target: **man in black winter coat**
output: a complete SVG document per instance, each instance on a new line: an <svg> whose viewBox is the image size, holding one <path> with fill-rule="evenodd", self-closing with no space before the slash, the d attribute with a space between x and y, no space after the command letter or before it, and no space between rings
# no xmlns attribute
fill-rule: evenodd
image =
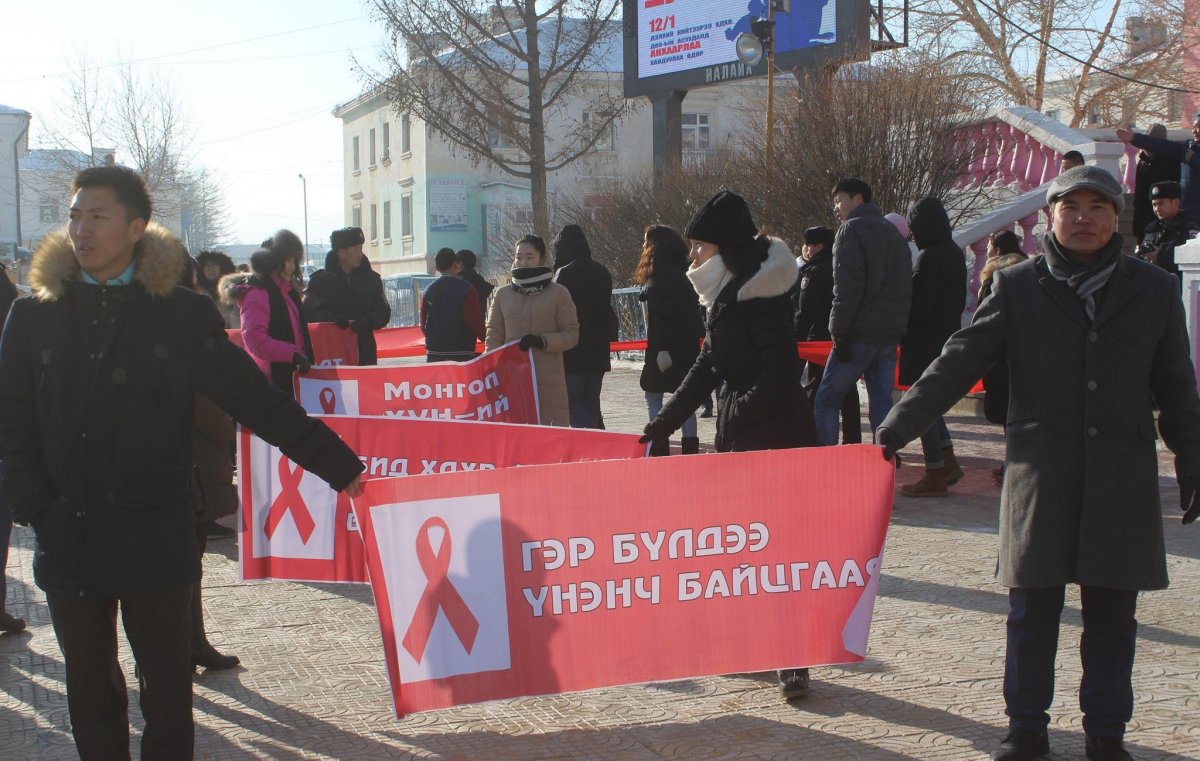
<svg viewBox="0 0 1200 761"><path fill-rule="evenodd" d="M1136 252L1139 258L1156 264L1163 269L1175 275L1181 284L1181 274L1175 259L1175 248L1189 240L1200 228L1188 212L1181 207L1181 187L1177 182L1159 182L1150 188L1150 197L1155 219L1146 226Z"/></svg>
<svg viewBox="0 0 1200 761"><path fill-rule="evenodd" d="M34 579L43 590L66 667L66 689L73 733L81 759L128 759L127 695L117 660L116 619L118 608L143 681L140 700L145 720L141 757L149 761L192 759L191 592L200 575L200 559L193 526L192 455L194 397L199 391L307 470L354 497L363 463L333 432L272 386L244 352L229 342L222 319L208 297L177 287L184 248L165 228L148 222L152 205L142 177L122 166L88 168L75 177L68 229L50 234L34 256L28 276L35 296L16 301L0 341L0 483L19 523L32 525L36 536Z"/></svg>
<svg viewBox="0 0 1200 761"><path fill-rule="evenodd" d="M555 259L555 281L566 288L574 301L579 321L579 341L575 347L565 352L563 356L567 387L571 428L603 428L600 398L604 373L611 371L610 342L616 339L616 317L611 305L612 278L607 268L592 259L590 248L582 230L578 225L566 225L553 242Z"/></svg>
<svg viewBox="0 0 1200 761"><path fill-rule="evenodd" d="M828 325L833 299L833 252L834 230L821 226L806 229L797 282L790 292L795 317L794 322L798 341L831 341ZM843 444L861 443L861 414L857 387L853 387L844 397L841 409L842 439ZM814 399L824 373L824 365L807 362L802 372L802 386L810 401Z"/></svg>
<svg viewBox="0 0 1200 761"><path fill-rule="evenodd" d="M949 337L959 330L966 301L966 266L963 251L953 240L949 217L942 203L934 198L924 198L915 203L909 214L908 225L914 241L920 250L912 275L912 296L906 333L902 341L899 363L899 381L902 386L911 386L938 356ZM926 472L918 482L901 487L901 493L910 497L938 497L947 495L947 486L955 483L963 477L944 418L940 417L921 437Z"/></svg>
<svg viewBox="0 0 1200 761"><path fill-rule="evenodd" d="M364 234L360 227L347 227L330 233L331 249L326 259L325 268L313 273L305 294L305 317L308 322L332 322L343 328L351 328L358 336L359 365L377 365L377 348L373 331L387 326L391 316L391 308L384 296L381 277L372 270L369 259L363 255Z"/></svg>

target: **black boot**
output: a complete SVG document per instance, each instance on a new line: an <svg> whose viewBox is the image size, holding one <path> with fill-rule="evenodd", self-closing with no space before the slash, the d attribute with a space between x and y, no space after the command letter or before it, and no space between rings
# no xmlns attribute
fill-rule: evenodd
<svg viewBox="0 0 1200 761"><path fill-rule="evenodd" d="M1122 738L1113 737L1095 737L1086 736L1085 741L1085 756L1090 761L1133 761L1133 757L1124 749Z"/></svg>
<svg viewBox="0 0 1200 761"><path fill-rule="evenodd" d="M698 437L692 437L684 436L682 439L682 454L686 455L699 453L699 441Z"/></svg>
<svg viewBox="0 0 1200 761"><path fill-rule="evenodd" d="M220 670L234 668L240 664L240 660L237 656L221 654L208 642L204 626L202 604L201 587L198 582L193 588L193 604L191 662L193 669L201 665L207 670Z"/></svg>
<svg viewBox="0 0 1200 761"><path fill-rule="evenodd" d="M1037 732L1029 730L1013 728L991 756L992 761L1031 761L1049 754L1048 736L1046 731Z"/></svg>
<svg viewBox="0 0 1200 761"><path fill-rule="evenodd" d="M655 439L651 441L649 452L649 457L655 457L668 456L670 453L670 443L668 439L662 438L664 439Z"/></svg>
<svg viewBox="0 0 1200 761"><path fill-rule="evenodd" d="M785 699L790 700L804 697L808 694L810 687L809 669L789 669L779 671L780 687L781 693Z"/></svg>

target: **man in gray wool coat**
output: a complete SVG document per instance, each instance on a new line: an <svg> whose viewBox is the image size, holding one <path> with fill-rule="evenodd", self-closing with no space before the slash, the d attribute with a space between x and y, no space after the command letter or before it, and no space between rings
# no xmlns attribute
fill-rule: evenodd
<svg viewBox="0 0 1200 761"><path fill-rule="evenodd" d="M996 273L992 293L979 307L972 324L950 338L941 354L881 424L878 437L886 457L917 437L997 362L1007 362L1011 383L1006 431L1007 453L1000 512L998 577L1010 590L1004 692L1010 732L991 757L996 761L1021 761L1045 756L1059 626L1066 583L1080 585L1083 625L1080 651L1084 675L1079 691L1088 760L1111 761L1132 758L1123 747L1123 734L1133 710L1132 671L1136 639L1135 611L1138 591L1164 589L1168 584L1158 487L1157 432L1174 454L1185 524L1200 515L1200 403L1176 278L1153 265L1121 255L1122 236L1115 230L1124 199L1122 187L1106 170L1084 165L1061 173L1047 192L1053 223L1042 244L1044 255ZM1156 432L1153 404L1160 410Z"/></svg>

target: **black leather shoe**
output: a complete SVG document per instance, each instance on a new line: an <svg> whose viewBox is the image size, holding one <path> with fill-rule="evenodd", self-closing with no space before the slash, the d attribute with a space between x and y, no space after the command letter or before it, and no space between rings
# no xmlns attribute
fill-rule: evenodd
<svg viewBox="0 0 1200 761"><path fill-rule="evenodd" d="M207 670L221 670L234 668L240 664L240 660L237 656L220 654L211 644L206 642L198 647L193 647L191 658L193 669L201 665Z"/></svg>
<svg viewBox="0 0 1200 761"><path fill-rule="evenodd" d="M1114 737L1094 737L1086 736L1085 752L1086 758L1090 761L1133 761L1133 757L1124 749L1122 739Z"/></svg>
<svg viewBox="0 0 1200 761"><path fill-rule="evenodd" d="M809 693L810 685L809 670L805 669L797 669L781 670L779 673L781 693L785 699L790 700L804 697Z"/></svg>
<svg viewBox="0 0 1200 761"><path fill-rule="evenodd" d="M1048 735L1046 731L1038 732L1020 729L1011 729L1000 745L991 755L992 761L1030 761L1044 756L1049 753Z"/></svg>
<svg viewBox="0 0 1200 761"><path fill-rule="evenodd" d="M205 531L208 538L217 539L231 538L237 535L236 529L229 528L214 521L210 521L205 526Z"/></svg>
<svg viewBox="0 0 1200 761"><path fill-rule="evenodd" d="M17 618L6 612L0 612L0 633L9 634L13 634L26 630L26 623L23 619ZM0 574L4 570L0 568Z"/></svg>

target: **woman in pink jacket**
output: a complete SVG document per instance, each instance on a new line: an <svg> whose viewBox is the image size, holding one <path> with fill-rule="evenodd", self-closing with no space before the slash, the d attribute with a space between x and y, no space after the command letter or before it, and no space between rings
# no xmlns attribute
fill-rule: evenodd
<svg viewBox="0 0 1200 761"><path fill-rule="evenodd" d="M223 277L219 285L222 299L228 303L236 303L239 309L241 330L245 350L275 385L289 394L293 393L293 371L307 372L312 363L311 341L301 310L299 267L303 257L303 246L295 233L281 229L250 257L252 273L237 273Z"/></svg>

